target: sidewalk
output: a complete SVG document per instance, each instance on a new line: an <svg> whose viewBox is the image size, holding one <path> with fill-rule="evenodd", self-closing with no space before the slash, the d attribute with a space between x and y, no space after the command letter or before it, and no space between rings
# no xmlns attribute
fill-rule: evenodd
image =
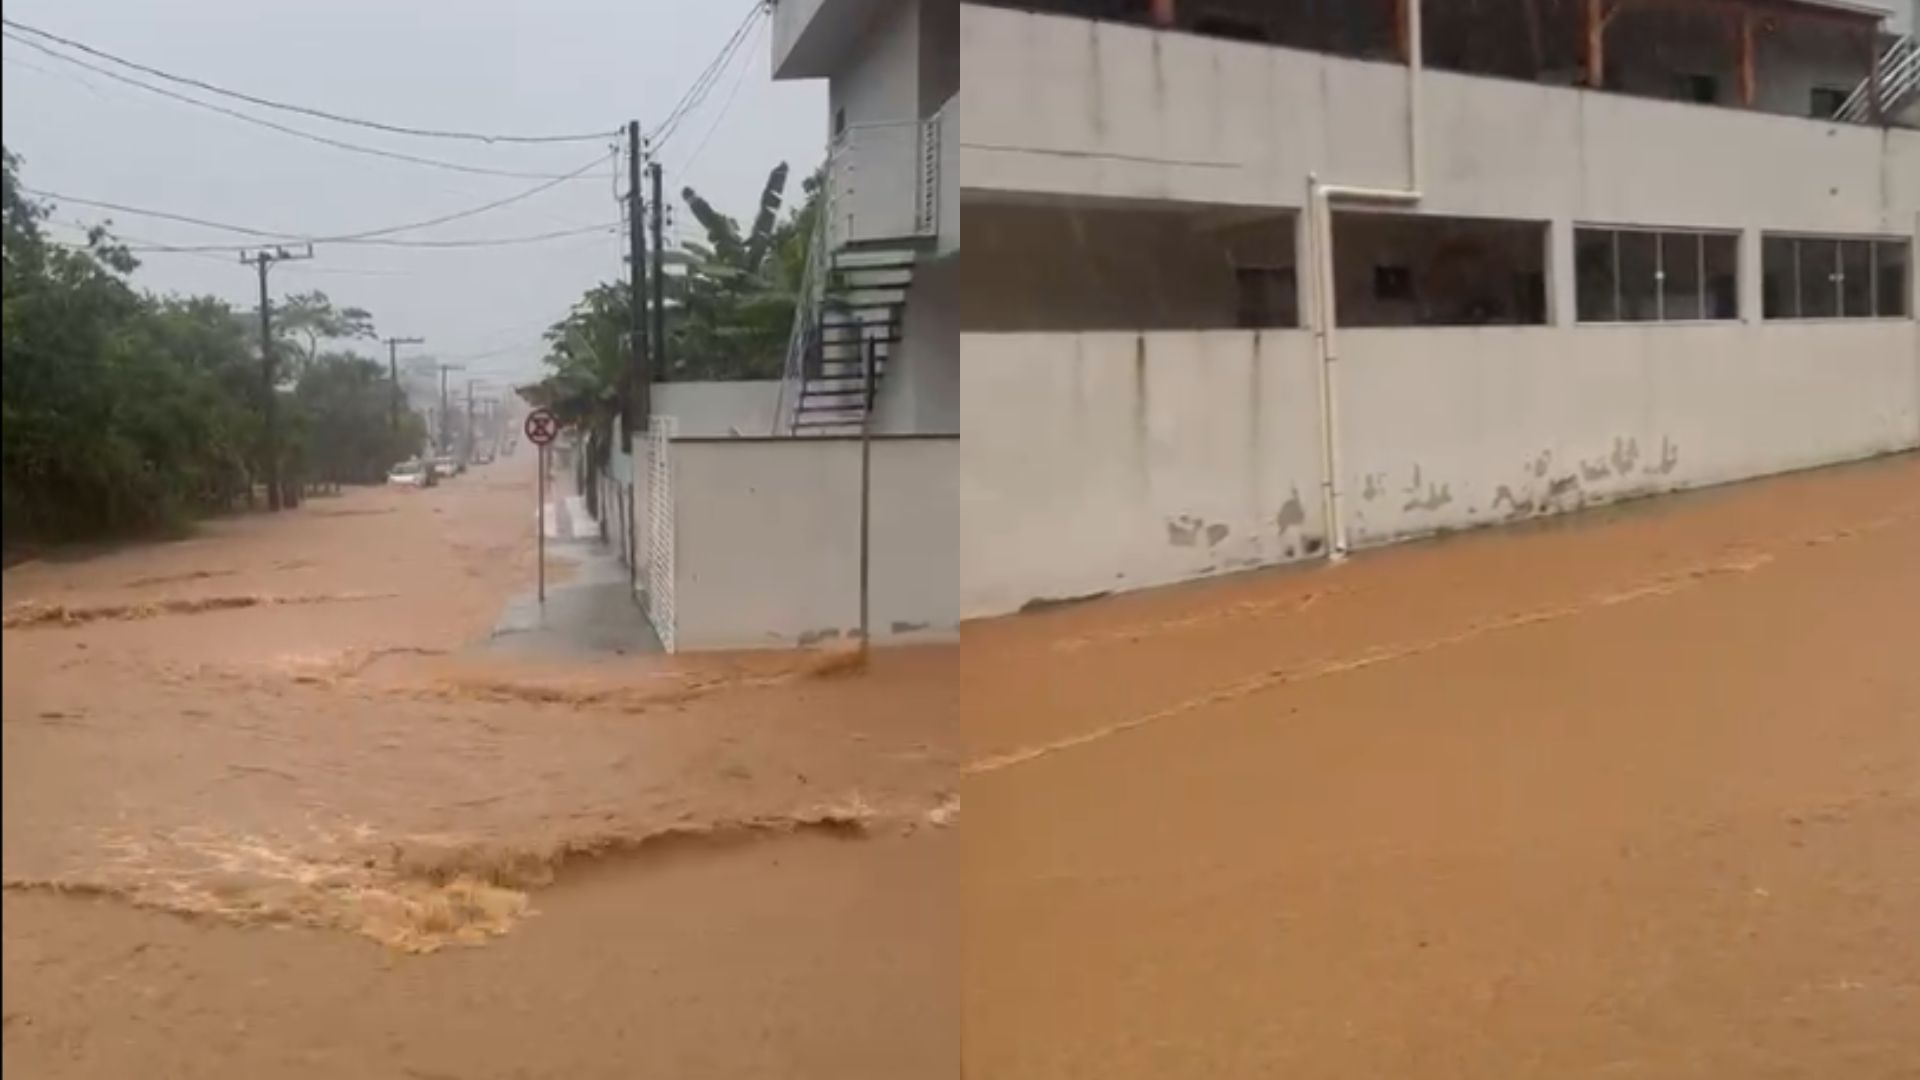
<svg viewBox="0 0 1920 1080"><path fill-rule="evenodd" d="M588 514L583 496L569 495L550 499L544 519L549 578L545 605L541 604L535 586L515 595L508 603L486 646L490 649L579 656L657 653L664 650L631 587L628 569L600 538L598 522ZM557 565L571 569L563 584L553 581Z"/></svg>

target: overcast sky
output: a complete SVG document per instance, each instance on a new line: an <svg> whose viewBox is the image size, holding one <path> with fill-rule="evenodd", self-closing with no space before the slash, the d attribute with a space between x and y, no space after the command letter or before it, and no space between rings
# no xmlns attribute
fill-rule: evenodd
<svg viewBox="0 0 1920 1080"><path fill-rule="evenodd" d="M749 9L749 0L555 0L481 3L414 0L6 0L6 17L156 68L264 97L407 126L513 133L612 131L632 117L651 129L713 59ZM22 180L37 189L309 236L351 232L436 217L514 194L541 181L442 171L321 146L162 98L70 66L9 40L4 43L4 139L24 161ZM426 337L425 351L494 377L525 376L538 370L539 334L589 285L621 274L618 229L524 246L445 250L319 245L315 260L275 269L274 294L322 288L338 302L370 309L382 334ZM771 82L767 20L760 19L740 58L660 150L675 232L700 236L677 193L688 183L735 217L750 216L766 172L782 159L793 165L789 195L825 151L825 83ZM565 183L515 205L406 236L440 240L525 235L618 221L612 159L592 169L594 179ZM566 173L609 151L602 144L488 145L394 136L212 98L287 126L421 156L516 171ZM147 254L135 282L155 292L210 293L250 309L258 281L233 255ZM76 206L60 206L56 220L90 222L107 217L127 236L170 244L243 242L235 234Z"/></svg>

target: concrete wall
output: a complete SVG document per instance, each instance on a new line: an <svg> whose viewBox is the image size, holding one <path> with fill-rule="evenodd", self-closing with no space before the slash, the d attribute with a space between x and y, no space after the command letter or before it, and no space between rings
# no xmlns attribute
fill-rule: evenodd
<svg viewBox="0 0 1920 1080"><path fill-rule="evenodd" d="M1003 613L1038 601L1133 589L1306 556L1320 548L1325 531L1319 496L1319 447L1311 337L1303 332L1204 331L1200 332L1045 334L965 334L962 339L961 536L962 611L967 617Z"/></svg>
<svg viewBox="0 0 1920 1080"><path fill-rule="evenodd" d="M1578 508L1627 497L1706 485L1920 446L1920 338L1912 321L1857 320L1840 322L1343 331L1342 429L1349 528L1356 546Z"/></svg>
<svg viewBox="0 0 1920 1080"><path fill-rule="evenodd" d="M883 7L829 79L829 123L843 109L848 125L917 120L921 73L920 4L894 0Z"/></svg>
<svg viewBox="0 0 1920 1080"><path fill-rule="evenodd" d="M1343 481L1351 540L1363 546L1920 446L1920 334L1911 320L1847 322L1343 331ZM1192 333L966 334L963 339L961 606L966 617L1005 613L1037 601L1132 589L1311 556L1325 533L1320 497L1319 425L1311 334L1301 331Z"/></svg>
<svg viewBox="0 0 1920 1080"><path fill-rule="evenodd" d="M654 412L676 418L680 436L692 438L739 436L758 437L770 434L776 421L780 382L775 380L654 383L652 392Z"/></svg>
<svg viewBox="0 0 1920 1080"><path fill-rule="evenodd" d="M885 378L877 392L874 417L875 430L885 434L954 434L960 431L961 398L959 348L961 287L960 262L954 259L924 259L917 264L908 295L901 341L888 362Z"/></svg>
<svg viewBox="0 0 1920 1080"><path fill-rule="evenodd" d="M858 628L858 512L861 448L857 439L812 439L684 441L674 443L677 635L679 649L778 647L847 638ZM872 624L875 642L951 636L957 624L957 439L881 439L873 443L871 572Z"/></svg>
<svg viewBox="0 0 1920 1080"><path fill-rule="evenodd" d="M1407 182L1404 68L1306 52L967 4L962 6L963 183L965 188L1298 207L1304 200L1308 172L1337 183L1391 186ZM1431 71L1426 76L1426 212L1683 226L1910 233L1920 201L1920 134Z"/></svg>

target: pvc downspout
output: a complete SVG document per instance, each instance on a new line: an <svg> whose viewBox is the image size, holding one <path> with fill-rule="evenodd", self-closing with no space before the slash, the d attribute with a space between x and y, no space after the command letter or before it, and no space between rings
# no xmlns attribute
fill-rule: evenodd
<svg viewBox="0 0 1920 1080"><path fill-rule="evenodd" d="M1350 552L1343 505L1338 368L1339 355L1334 296L1333 244L1330 204L1332 200L1410 205L1421 202L1423 123L1421 76L1423 69L1422 0L1410 0L1408 24L1409 47L1407 89L1409 183L1405 190L1322 184L1316 174L1308 174L1309 256L1313 262L1313 308L1321 417L1323 510L1328 524L1328 558L1338 563Z"/></svg>

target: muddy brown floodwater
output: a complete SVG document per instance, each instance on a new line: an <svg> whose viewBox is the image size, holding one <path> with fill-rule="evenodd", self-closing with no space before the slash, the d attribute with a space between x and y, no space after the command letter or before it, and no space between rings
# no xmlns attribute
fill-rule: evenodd
<svg viewBox="0 0 1920 1080"><path fill-rule="evenodd" d="M355 490L271 519L263 515L215 523L189 540L20 564L4 574L4 1064L9 1075L38 1077L936 1077L959 1075L957 655L951 646L882 651L864 673L795 655L528 657L476 648L533 571L533 461L522 455L432 489Z"/></svg>
<svg viewBox="0 0 1920 1080"><path fill-rule="evenodd" d="M1359 556L1339 566L1252 575L967 626L963 632L965 1036L968 1076L1032 1078L1884 1078L1920 1076L1920 461L1910 455Z"/></svg>

